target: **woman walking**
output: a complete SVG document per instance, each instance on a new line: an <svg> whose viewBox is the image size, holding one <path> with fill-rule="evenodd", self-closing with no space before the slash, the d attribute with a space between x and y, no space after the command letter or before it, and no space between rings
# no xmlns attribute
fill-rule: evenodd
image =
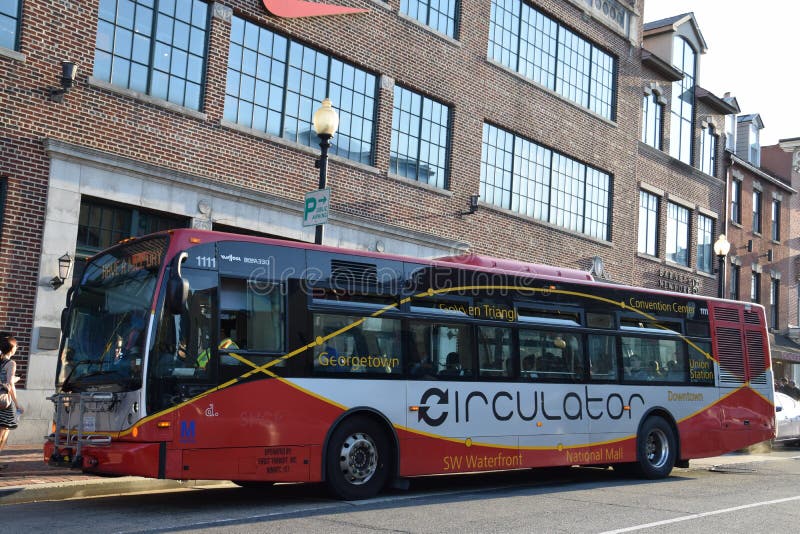
<svg viewBox="0 0 800 534"><path fill-rule="evenodd" d="M17 427L17 423L15 409L22 413L23 409L19 404L17 399L15 386L16 364L12 358L16 352L17 348L17 340L11 336L0 338L0 388L8 392L13 403L4 409L0 409L0 452L5 448L10 430ZM1 464L0 469L5 469L8 464Z"/></svg>

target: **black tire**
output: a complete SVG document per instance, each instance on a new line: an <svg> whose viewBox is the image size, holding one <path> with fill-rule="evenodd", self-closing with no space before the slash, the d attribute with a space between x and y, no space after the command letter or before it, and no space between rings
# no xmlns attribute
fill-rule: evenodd
<svg viewBox="0 0 800 534"><path fill-rule="evenodd" d="M637 440L637 463L641 475L646 478L651 479L665 478L670 474L675 464L677 452L677 444L674 432L670 424L661 417L650 417L644 422Z"/></svg>
<svg viewBox="0 0 800 534"><path fill-rule="evenodd" d="M373 497L384 488L388 479L391 464L389 440L385 431L378 423L366 417L352 417L344 421L334 430L329 442L326 457L326 479L329 490L335 497L346 500L357 500Z"/></svg>
<svg viewBox="0 0 800 534"><path fill-rule="evenodd" d="M248 489L261 490L269 488L273 486L275 482L267 481L238 480L233 480L232 482L240 487Z"/></svg>

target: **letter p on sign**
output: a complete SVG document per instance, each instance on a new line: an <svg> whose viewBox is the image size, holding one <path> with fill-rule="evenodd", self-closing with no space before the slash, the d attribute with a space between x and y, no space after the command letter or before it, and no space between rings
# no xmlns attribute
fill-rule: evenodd
<svg viewBox="0 0 800 534"><path fill-rule="evenodd" d="M330 188L316 190L305 194L303 221L303 226L314 226L327 223L328 217L328 211L330 196Z"/></svg>
<svg viewBox="0 0 800 534"><path fill-rule="evenodd" d="M313 214L316 209L317 203L316 198L312 197L306 197L305 202L304 221L308 219L311 214Z"/></svg>

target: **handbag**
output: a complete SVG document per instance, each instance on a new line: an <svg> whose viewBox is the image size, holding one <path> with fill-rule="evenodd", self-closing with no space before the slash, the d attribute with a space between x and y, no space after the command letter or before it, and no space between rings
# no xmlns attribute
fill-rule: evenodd
<svg viewBox="0 0 800 534"><path fill-rule="evenodd" d="M11 396L4 382L3 384L0 384L0 387L2 387L2 392L0 392L0 409L6 409L12 406L12 401ZM7 374L7 361L3 365L2 375L8 375ZM8 380L8 376L5 376L5 379Z"/></svg>

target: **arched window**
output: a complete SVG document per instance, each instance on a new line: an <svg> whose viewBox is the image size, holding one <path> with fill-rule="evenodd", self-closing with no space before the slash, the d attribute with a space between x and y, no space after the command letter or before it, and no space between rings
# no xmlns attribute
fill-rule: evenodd
<svg viewBox="0 0 800 534"><path fill-rule="evenodd" d="M700 170L709 175L715 176L716 171L716 163L717 141L718 137L715 129L712 124L708 124L702 128L701 137L701 145Z"/></svg>
<svg viewBox="0 0 800 534"><path fill-rule="evenodd" d="M662 149L662 129L663 111L664 107L661 97L657 91L647 91L643 98L642 123L642 142L660 150Z"/></svg>
<svg viewBox="0 0 800 534"><path fill-rule="evenodd" d="M689 43L683 37L675 36L673 46L673 65L685 75L682 79L673 83L672 92L671 117L670 155L686 163L691 165L693 130L693 118L696 70L696 53Z"/></svg>

